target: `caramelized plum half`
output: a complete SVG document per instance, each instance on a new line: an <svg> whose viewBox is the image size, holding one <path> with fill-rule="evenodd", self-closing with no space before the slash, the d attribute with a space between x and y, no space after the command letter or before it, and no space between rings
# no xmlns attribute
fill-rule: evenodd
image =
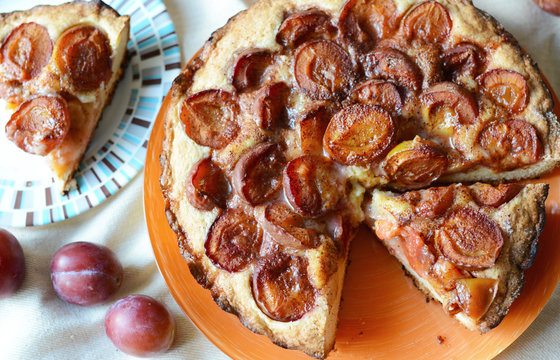
<svg viewBox="0 0 560 360"><path fill-rule="evenodd" d="M236 117L239 111L237 100L231 93L221 90L206 90L189 96L183 103L181 108L180 117L185 129L186 134L199 145L206 146L216 149L221 149L228 145L237 135L239 131L239 126L236 121Z"/></svg>
<svg viewBox="0 0 560 360"><path fill-rule="evenodd" d="M441 82L445 80L444 78L443 65L441 59L441 52L439 46L435 44L424 44L413 48L414 55L414 59L423 74L423 82L422 87L425 88Z"/></svg>
<svg viewBox="0 0 560 360"><path fill-rule="evenodd" d="M307 270L308 262L305 258L279 253L274 253L259 260L255 268L252 279L252 292L255 300L261 311L273 320L287 322L298 320L315 307L317 292L309 280Z"/></svg>
<svg viewBox="0 0 560 360"><path fill-rule="evenodd" d="M495 279L479 278L468 278L466 279L459 279L455 280L456 290L459 306L469 317L475 320L481 319L488 310L495 298L498 291L498 287L499 281Z"/></svg>
<svg viewBox="0 0 560 360"><path fill-rule="evenodd" d="M448 161L444 152L433 142L416 137L415 139L403 142L398 145L387 155L384 170L390 178L393 185L399 188L410 189L415 189L425 187L438 179L447 169Z"/></svg>
<svg viewBox="0 0 560 360"><path fill-rule="evenodd" d="M375 233L377 237L381 240L389 240L395 237L395 236L399 236L401 232L401 228L390 221L386 220L381 220L381 219L374 222L375 224Z"/></svg>
<svg viewBox="0 0 560 360"><path fill-rule="evenodd" d="M458 266L469 269L486 269L493 266L500 253L504 240L500 229L496 223L486 215L481 212L469 207L465 207L451 213L447 218L440 229L436 231L435 238L435 244L441 254L448 260Z"/></svg>
<svg viewBox="0 0 560 360"><path fill-rule="evenodd" d="M251 205L261 204L271 199L282 186L282 169L284 168L285 160L281 152L278 144L272 143L261 143L248 150L241 156L236 165L233 172L233 186L239 196Z"/></svg>
<svg viewBox="0 0 560 360"><path fill-rule="evenodd" d="M522 111L526 108L528 99L528 90L527 83L522 74L509 70L494 69L483 74L478 79L479 85L482 91L486 96L512 113L518 113Z"/></svg>
<svg viewBox="0 0 560 360"><path fill-rule="evenodd" d="M424 278L428 277L434 264L435 264L436 260L435 256L427 245L421 233L409 226L405 226L402 230L400 234L404 241L405 254L410 265L420 276Z"/></svg>
<svg viewBox="0 0 560 360"><path fill-rule="evenodd" d="M240 197L253 206L270 200L282 186L282 172L285 162L284 157L278 144L269 142L259 144L248 150L241 156L236 164L232 175L234 188Z"/></svg>
<svg viewBox="0 0 560 360"><path fill-rule="evenodd" d="M532 164L538 161L542 155L542 145L540 140L534 127L525 121L517 119L509 119L511 120L492 122L484 128L479 136L479 142L486 151L489 158L486 163L489 167L502 170L509 170L517 168L524 165Z"/></svg>
<svg viewBox="0 0 560 360"><path fill-rule="evenodd" d="M400 113L403 106L401 96L396 86L392 82L383 80L374 80L369 80L358 86L354 90L352 94L353 99L363 103L375 105L379 106L390 112Z"/></svg>
<svg viewBox="0 0 560 360"><path fill-rule="evenodd" d="M406 88L415 91L420 89L422 81L421 73L418 67L403 53L397 49L387 48L379 48L365 55L363 66L367 77L372 78L378 78L389 79Z"/></svg>
<svg viewBox="0 0 560 360"><path fill-rule="evenodd" d="M485 56L484 51L472 43L468 42L463 42L449 49L444 52L442 57L444 70L449 74L451 79L455 79L460 76L470 76L474 78L479 75L484 65L484 60Z"/></svg>
<svg viewBox="0 0 560 360"><path fill-rule="evenodd" d="M393 0L351 0L345 6L339 18L339 28L342 38L352 43L356 43L362 45L366 45L375 39L387 37L398 26L398 10Z"/></svg>
<svg viewBox="0 0 560 360"><path fill-rule="evenodd" d="M340 97L347 93L353 85L355 81L354 68L351 58L346 51L332 41L326 40L315 40L304 44L298 48L295 59L295 78L300 89L305 93L314 99L327 100Z"/></svg>
<svg viewBox="0 0 560 360"><path fill-rule="evenodd" d="M348 245L356 233L357 229L353 227L348 216L336 212L329 215L326 220L327 232L330 237L334 240L339 251L341 255L345 254L348 249Z"/></svg>
<svg viewBox="0 0 560 360"><path fill-rule="evenodd" d="M452 22L446 7L436 1L426 1L421 3L409 11L401 23L404 36L408 39L414 39L422 42L433 43L442 43L448 36L452 27Z"/></svg>
<svg viewBox="0 0 560 360"><path fill-rule="evenodd" d="M284 170L283 180L284 190L287 199L295 211L304 216L314 217L323 215L336 208L344 192L344 188L342 183L338 176L336 169L332 161L322 156L310 155L306 155L290 161Z"/></svg>
<svg viewBox="0 0 560 360"><path fill-rule="evenodd" d="M509 202L511 200L523 189L523 185L519 184L501 184L496 187L488 184L479 183L469 188L471 195L475 201L480 206L498 207L505 203Z"/></svg>
<svg viewBox="0 0 560 360"><path fill-rule="evenodd" d="M226 208L226 202L230 193L230 185L228 179L220 168L209 158L204 158L194 165L187 176L185 188L186 195L188 200L191 205L200 210L211 210L216 206L222 208Z"/></svg>
<svg viewBox="0 0 560 360"><path fill-rule="evenodd" d="M371 38L362 28L359 23L357 14L354 11L354 6L361 0L349 0L341 12L338 23L338 28L340 36L343 41L352 45L356 45L362 49L369 49L373 48L375 38Z"/></svg>
<svg viewBox="0 0 560 360"><path fill-rule="evenodd" d="M39 96L22 103L18 109L11 117L5 128L7 138L20 148L29 153L44 156L60 145L70 130L71 121L66 101L62 97Z"/></svg>
<svg viewBox="0 0 560 360"><path fill-rule="evenodd" d="M280 27L276 36L276 42L281 45L288 47L294 48L307 41L323 37L330 38L336 34L337 29L332 23L329 15L317 9L310 9L305 11L299 12L291 15L285 19Z"/></svg>
<svg viewBox="0 0 560 360"><path fill-rule="evenodd" d="M395 137L395 125L392 117L387 111L377 106L366 104L356 104L345 108L333 116L328 126L323 139L323 145L330 157L341 164L350 165L366 165L382 157L389 149Z"/></svg>
<svg viewBox="0 0 560 360"><path fill-rule="evenodd" d="M102 83L106 86L112 74L112 61L111 57L112 53L109 40L105 34L95 26L89 25L78 25L67 30L58 40L55 47L55 60L57 65L69 78L74 88L80 91L87 91L97 89Z"/></svg>
<svg viewBox="0 0 560 360"><path fill-rule="evenodd" d="M288 205L283 203L272 203L271 205L255 207L255 216L263 228L271 237L275 242L282 246L299 250L303 250L317 247L319 244L319 237L315 230L305 228L305 221L303 217L292 211Z"/></svg>
<svg viewBox="0 0 560 360"><path fill-rule="evenodd" d="M479 112L476 100L472 94L464 88L451 82L443 82L432 86L424 91L420 98L423 108L424 117L427 121L431 129L446 124L451 124L457 122L460 124L473 124L477 119Z"/></svg>
<svg viewBox="0 0 560 360"><path fill-rule="evenodd" d="M304 114L302 118L298 122L299 126L300 144L303 153L308 154L321 155L323 152L323 137L329 122L332 113L324 106L320 106L313 109Z"/></svg>
<svg viewBox="0 0 560 360"><path fill-rule="evenodd" d="M249 49L239 54L236 59L233 67L232 82L233 85L238 92L250 91L260 87L263 82L263 79L269 66L273 64L274 60L273 55L263 50L257 49Z"/></svg>
<svg viewBox="0 0 560 360"><path fill-rule="evenodd" d="M21 24L10 32L3 42L0 50L2 61L6 72L13 80L24 81L29 80L37 76L50 60L53 48L53 43L46 28L33 22Z"/></svg>
<svg viewBox="0 0 560 360"><path fill-rule="evenodd" d="M205 245L206 254L215 265L230 272L237 272L242 270L258 258L263 236L263 231L255 219L240 209L229 209L223 212L211 226Z"/></svg>
<svg viewBox="0 0 560 360"><path fill-rule="evenodd" d="M265 86L258 93L254 107L254 111L258 124L261 128L266 130L271 129L277 126L281 126L286 124L288 115L286 109L290 88L283 81Z"/></svg>
<svg viewBox="0 0 560 360"><path fill-rule="evenodd" d="M463 270L457 267L450 262L440 257L433 266L432 272L437 280L445 290L450 291L455 287L455 281L459 279L469 278L471 276Z"/></svg>
<svg viewBox="0 0 560 360"><path fill-rule="evenodd" d="M450 208L454 200L454 190L452 186L445 187L441 187L431 188L419 191L414 191L408 192L402 195L403 199L415 206L416 212L418 214L429 219L433 219L442 215Z"/></svg>

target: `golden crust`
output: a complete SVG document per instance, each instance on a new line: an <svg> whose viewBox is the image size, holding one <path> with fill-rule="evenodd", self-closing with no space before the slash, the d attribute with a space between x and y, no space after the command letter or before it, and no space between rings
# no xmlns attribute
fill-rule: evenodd
<svg viewBox="0 0 560 360"><path fill-rule="evenodd" d="M497 262L496 266L501 267L498 271L501 276L500 292L491 307L482 319L478 327L481 332L485 332L497 326L509 310L512 303L520 294L524 281L524 270L531 266L536 255L538 242L538 238L544 227L546 215L545 210L545 201L548 194L548 184L528 185L517 201L507 204L502 211L497 213L495 219L507 236L507 241ZM510 258L506 259L506 253Z"/></svg>
<svg viewBox="0 0 560 360"><path fill-rule="evenodd" d="M123 74L126 63L126 46L129 39L129 15L121 16L113 9L101 1L76 1L54 6L46 5L37 6L29 10L0 14L0 38L7 36L11 30L25 22L35 22L45 27L54 43L67 28L80 24L91 24L99 28L107 35L111 49L112 69L111 77L107 83L103 83L99 88L88 91L79 91L73 88L68 80L67 75L57 67L53 56L48 63L38 75L15 90L18 94L19 101L23 101L31 96L63 93L73 95L77 100L72 100L70 108L72 124L70 133L59 147L45 157L53 172L53 176L62 191L66 191L76 186L73 177L85 152L104 109L110 102L117 83ZM0 76L2 71L0 66Z"/></svg>
<svg viewBox="0 0 560 360"><path fill-rule="evenodd" d="M322 358L328 354L334 342L334 331L346 261L347 250L343 258L337 260L337 270L325 287L327 293L321 295L325 305L289 326L266 318L255 305L253 298L247 295L250 289L248 271L232 275L214 266L205 255L204 244L208 230L219 214L217 209L204 213L192 207L186 199L183 188L184 174L197 162L210 154L211 149L197 144L185 135L179 116L179 105L188 96L205 89L220 89L234 92L231 82L232 59L244 49L253 48L276 50L280 47L273 38L285 16L300 10L318 8L337 18L347 0L261 0L246 11L240 13L212 35L200 52L187 66L175 81L170 91L170 103L165 121L165 136L160 160L162 168L161 183L168 221L177 235L179 248L187 261L192 275L203 286L209 289L216 303L224 310L236 314L244 325L256 333L268 335L273 342L281 346L301 350L315 357ZM481 181L531 177L550 171L560 160L559 127L553 112L550 94L539 75L537 67L527 55L522 55L517 44L494 19L474 8L470 1L437 0L449 9L460 29L451 36L460 39L475 32L481 41L491 39L503 53L493 65L522 72L528 79L532 95L527 108L522 115L535 127L544 145L543 161L510 174L474 171L453 177L469 176ZM544 200L547 191L541 188L534 194L538 221L524 224L535 229L531 232L514 231L520 236L514 242L521 249L514 262L520 270L530 262L536 247L536 238L544 222ZM261 131L253 126L252 118L244 117L241 121L251 135L226 147L226 155L220 165L233 167L242 152L260 140ZM507 284L502 307L494 307L486 315L484 328L488 329L498 324L522 286L522 270L516 271L511 284ZM359 183L372 187L384 182L379 179L372 179L370 173L351 168L347 174L357 195L353 200L356 205L355 220L362 220L361 204L364 190ZM291 86L295 80L289 74L292 64L286 59L280 58L280 73L287 76L284 80ZM420 0L395 0L401 13ZM295 107L300 110L307 106L304 100ZM526 214L524 218L533 219L533 215ZM452 176L444 181L455 181Z"/></svg>

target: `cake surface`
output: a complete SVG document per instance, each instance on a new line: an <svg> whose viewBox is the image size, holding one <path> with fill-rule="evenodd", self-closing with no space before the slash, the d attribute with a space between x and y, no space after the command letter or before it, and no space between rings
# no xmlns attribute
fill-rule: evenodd
<svg viewBox="0 0 560 360"><path fill-rule="evenodd" d="M377 188L404 191L425 188L432 184L465 181L501 182L538 176L552 170L559 162L558 122L552 111L552 99L533 61L521 51L515 40L492 18L473 7L470 1L365 1L261 0L216 32L175 81L170 91L171 102L165 118L165 137L161 157L162 170L161 183L169 223L178 236L178 244L196 280L209 290L220 307L237 315L243 324L255 332L265 334L275 343L322 359L332 350L349 244L357 226L366 218L361 205ZM543 214L546 191L539 187L538 195L526 198L538 214ZM519 232L530 244L536 243L537 222L525 222L526 232ZM482 331L495 326L489 322L464 325Z"/></svg>
<svg viewBox="0 0 560 360"><path fill-rule="evenodd" d="M2 40L0 72L0 96L8 102L8 107L13 113L4 130L8 139L25 152L43 157L50 168L54 179L61 191L66 191L76 186L73 176L78 167L104 109L110 101L115 87L123 72L126 59L126 47L129 37L129 17L120 15L101 1L76 1L54 6L37 6L28 10L1 14L0 36Z"/></svg>

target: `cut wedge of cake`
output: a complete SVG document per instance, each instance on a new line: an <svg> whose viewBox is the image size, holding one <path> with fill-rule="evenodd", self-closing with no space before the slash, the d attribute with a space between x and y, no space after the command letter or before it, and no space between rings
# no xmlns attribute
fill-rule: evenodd
<svg viewBox="0 0 560 360"><path fill-rule="evenodd" d="M8 102L8 109L14 112L5 127L5 136L24 152L44 157L52 171L52 175L62 192L76 186L72 178L84 154L103 111L110 101L117 82L121 77L126 59L126 48L129 37L129 17L120 15L101 1L75 1L56 6L37 6L29 10L0 14L0 38L2 42L0 50L0 96Z"/></svg>
<svg viewBox="0 0 560 360"><path fill-rule="evenodd" d="M517 184L503 184L496 187L479 183L470 186L454 185L407 192L400 194L378 190L373 190L370 200L364 203L364 209L368 223L379 239L413 277L416 286L432 298L442 303L444 310L468 328L484 333L498 325L523 287L523 271L532 264L536 254L538 237L544 227L545 217L545 201L548 191L548 185L542 184L521 185Z"/></svg>

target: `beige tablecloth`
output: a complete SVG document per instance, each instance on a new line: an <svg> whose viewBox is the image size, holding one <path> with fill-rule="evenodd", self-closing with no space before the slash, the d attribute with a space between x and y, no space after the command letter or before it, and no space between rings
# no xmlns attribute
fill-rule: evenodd
<svg viewBox="0 0 560 360"><path fill-rule="evenodd" d="M104 334L103 321L107 309L112 302L90 307L79 307L62 302L53 292L49 276L49 263L53 253L64 244L76 241L88 241L107 245L117 253L125 269L123 286L113 300L135 293L148 294L166 303L177 320L176 338L172 349L158 359L228 359L225 355L207 340L183 314L169 293L155 263L146 228L142 202L143 175L138 175L112 198L86 213L57 224L27 229L8 229L20 240L26 256L27 274L22 287L14 296L0 301L0 359L124 359L131 358L116 349ZM532 0L479 0L474 3L497 17L535 59L558 93L560 93L560 20L542 12L532 4ZM241 0L163 0L175 25L183 52L183 60L188 60L200 47L212 31L223 25L228 18L246 6ZM500 355L497 359L560 359L560 292L557 288L551 299L537 319L520 338ZM12 0L0 0L0 11L16 9L19 2Z"/></svg>

